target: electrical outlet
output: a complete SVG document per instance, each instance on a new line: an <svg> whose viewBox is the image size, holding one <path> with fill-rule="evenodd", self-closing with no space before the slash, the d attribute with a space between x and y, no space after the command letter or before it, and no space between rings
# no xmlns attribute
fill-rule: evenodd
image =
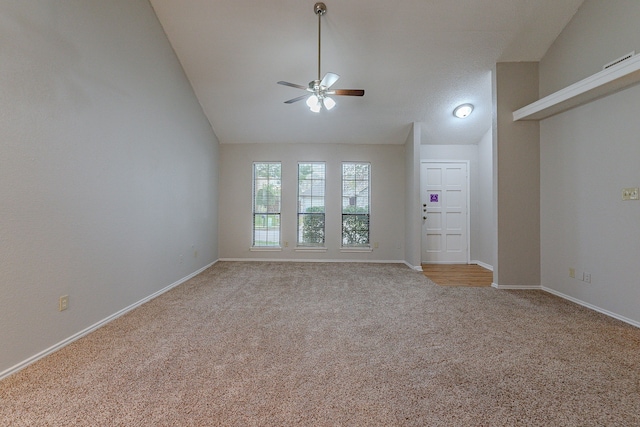
<svg viewBox="0 0 640 427"><path fill-rule="evenodd" d="M591 275L592 274L584 272L586 273L583 273L583 281L587 283L591 283Z"/></svg>
<svg viewBox="0 0 640 427"><path fill-rule="evenodd" d="M69 301L69 297L68 295L64 295L59 298L59 311L63 311L68 309Z"/></svg>
<svg viewBox="0 0 640 427"><path fill-rule="evenodd" d="M378 249L379 248L379 244L380 243L376 242L374 244L374 249Z"/></svg>
<svg viewBox="0 0 640 427"><path fill-rule="evenodd" d="M639 200L639 188L637 187L635 188L624 188L622 192L622 199L623 201L630 200Z"/></svg>
<svg viewBox="0 0 640 427"><path fill-rule="evenodd" d="M575 269L573 268L569 268L569 276L570 278L574 278L576 277L575 274Z"/></svg>

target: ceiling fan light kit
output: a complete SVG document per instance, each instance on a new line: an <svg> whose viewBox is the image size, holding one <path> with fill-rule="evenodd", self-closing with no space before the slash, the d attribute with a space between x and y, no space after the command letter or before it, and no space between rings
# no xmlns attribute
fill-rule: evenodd
<svg viewBox="0 0 640 427"><path fill-rule="evenodd" d="M339 74L328 72L321 80L321 17L326 14L327 9L325 3L319 2L314 5L314 12L318 17L318 78L308 83L307 87L300 85L283 81L276 82L279 84L305 90L311 93L311 96L303 95L284 102L290 104L301 100L307 98L306 104L312 112L321 112L323 105L326 110L330 110L334 108L336 104L335 100L328 95L349 96L364 96L364 90L360 89L340 89L330 90L330 88L339 78Z"/></svg>

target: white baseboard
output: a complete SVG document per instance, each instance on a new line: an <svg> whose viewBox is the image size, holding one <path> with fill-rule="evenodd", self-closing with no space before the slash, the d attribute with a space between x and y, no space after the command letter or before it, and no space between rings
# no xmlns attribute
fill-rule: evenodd
<svg viewBox="0 0 640 427"><path fill-rule="evenodd" d="M404 264L408 266L410 268L414 270L419 272L423 272L423 269L421 265L416 266L412 265L406 261L404 261Z"/></svg>
<svg viewBox="0 0 640 427"><path fill-rule="evenodd" d="M469 263L472 264L479 265L480 266L491 271L493 271L493 266L483 262L481 261L473 260Z"/></svg>
<svg viewBox="0 0 640 427"><path fill-rule="evenodd" d="M319 263L371 263L394 264L407 264L406 261L400 260L381 260L359 259L302 259L298 258L292 259L268 258L219 258L220 262L292 262Z"/></svg>
<svg viewBox="0 0 640 427"><path fill-rule="evenodd" d="M218 261L239 262L295 262L318 263L369 263L392 264L403 264L416 271L421 272L423 271L421 266L414 266L406 261L400 260L378 260L356 259L280 259L258 258L222 258Z"/></svg>
<svg viewBox="0 0 640 427"><path fill-rule="evenodd" d="M542 286L499 285L495 283L492 283L491 287L502 290L541 290L549 293L600 313L629 324L636 327L640 328L640 322L620 315L610 311L606 310L594 305L570 296L557 291L553 289Z"/></svg>
<svg viewBox="0 0 640 427"><path fill-rule="evenodd" d="M123 315L179 285L194 277L203 271L214 265L217 261L215 261L183 278L150 295L135 303L119 311L54 345L0 373L0 380L1 380L23 369L42 358L51 354L94 331Z"/></svg>
<svg viewBox="0 0 640 427"><path fill-rule="evenodd" d="M492 283L491 287L502 290L543 290L542 286L538 285L501 285L494 283Z"/></svg>
<svg viewBox="0 0 640 427"><path fill-rule="evenodd" d="M585 307L590 309L634 326L640 328L640 322L632 319L630 319L612 312L601 308L591 304L570 296L544 286L540 288L546 292L547 292Z"/></svg>

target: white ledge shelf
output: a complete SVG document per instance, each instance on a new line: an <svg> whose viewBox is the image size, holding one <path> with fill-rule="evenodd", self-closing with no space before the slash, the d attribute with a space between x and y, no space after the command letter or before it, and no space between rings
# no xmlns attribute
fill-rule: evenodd
<svg viewBox="0 0 640 427"><path fill-rule="evenodd" d="M640 54L633 57L560 90L513 112L513 120L540 120L565 111L618 91L634 84L640 82Z"/></svg>

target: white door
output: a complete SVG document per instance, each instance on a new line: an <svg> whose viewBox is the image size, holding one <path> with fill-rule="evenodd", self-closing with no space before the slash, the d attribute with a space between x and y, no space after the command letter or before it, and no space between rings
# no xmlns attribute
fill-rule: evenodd
<svg viewBox="0 0 640 427"><path fill-rule="evenodd" d="M423 222L421 243L422 247L422 263L468 263L468 211L467 207L468 167L466 162L426 162L421 164L421 202Z"/></svg>

